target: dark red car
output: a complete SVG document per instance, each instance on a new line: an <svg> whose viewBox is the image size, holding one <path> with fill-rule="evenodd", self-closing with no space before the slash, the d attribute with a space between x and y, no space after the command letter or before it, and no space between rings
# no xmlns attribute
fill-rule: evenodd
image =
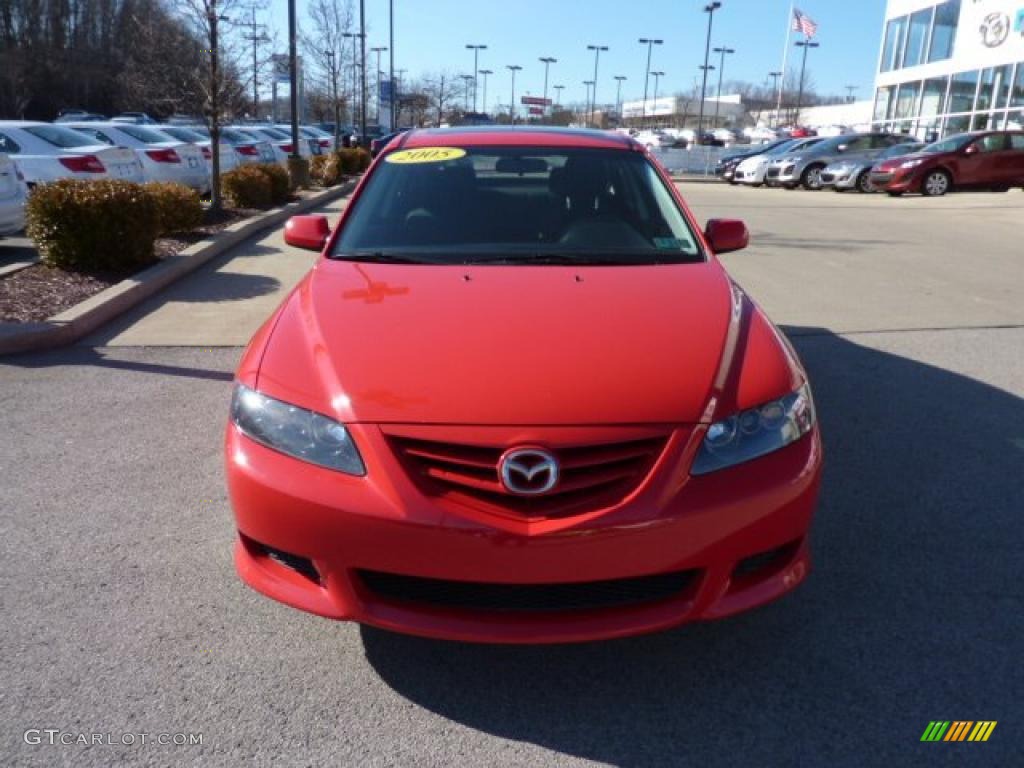
<svg viewBox="0 0 1024 768"><path fill-rule="evenodd" d="M953 189L982 188L1005 191L1014 186L1024 187L1024 131L990 131L954 135L929 145L916 153L888 159L872 168L869 179L876 188L894 196L909 192L919 192L927 196L940 196Z"/></svg>

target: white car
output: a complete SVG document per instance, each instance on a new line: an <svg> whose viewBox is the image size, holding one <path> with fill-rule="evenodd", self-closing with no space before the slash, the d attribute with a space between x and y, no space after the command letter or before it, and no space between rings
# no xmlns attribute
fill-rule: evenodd
<svg viewBox="0 0 1024 768"><path fill-rule="evenodd" d="M743 134L753 143L757 144L766 143L778 139L778 132L774 129L761 125L754 127L748 127L743 130Z"/></svg>
<svg viewBox="0 0 1024 768"><path fill-rule="evenodd" d="M287 159L292 152L292 143L289 135L273 126L255 125L245 125L239 126L235 125L230 128L248 135L255 139L269 142L273 149L276 162L287 168ZM299 143L298 151L299 155L308 159L312 154L308 139L303 138Z"/></svg>
<svg viewBox="0 0 1024 768"><path fill-rule="evenodd" d="M764 184L767 171L772 162L789 151L793 147L801 143L802 139L793 139L782 142L766 152L746 158L739 163L734 170L733 181L737 183L756 186L760 186Z"/></svg>
<svg viewBox="0 0 1024 768"><path fill-rule="evenodd" d="M0 121L0 151L12 157L23 175L28 186L68 178L91 180L112 178L141 183L144 179L142 165L133 150L111 147L90 136L62 125L25 121Z"/></svg>
<svg viewBox="0 0 1024 768"><path fill-rule="evenodd" d="M333 145L334 136L314 126L300 124L298 127L301 135L309 140L310 147L312 154L322 154L330 151ZM291 128L289 125L275 124L274 127L285 132L290 138L291 132Z"/></svg>
<svg viewBox="0 0 1024 768"><path fill-rule="evenodd" d="M108 145L128 148L134 152L143 164L145 181L174 182L191 188L204 195L210 188L206 162L201 149L197 146L179 141L161 133L149 125L107 122L88 122L84 123L71 123L67 125Z"/></svg>
<svg viewBox="0 0 1024 768"><path fill-rule="evenodd" d="M211 149L213 141L208 137L186 126L173 125L148 126L163 134L167 135L169 139L190 143L199 147L207 163L207 173L212 173L213 154ZM230 143L222 135L219 147L220 172L225 173L235 168L242 163L241 156Z"/></svg>
<svg viewBox="0 0 1024 768"><path fill-rule="evenodd" d="M220 132L221 142L226 142L231 145L234 150L239 165L252 164L272 163L276 162L275 152L269 141L258 139L227 127L221 127ZM204 126L192 125L188 127L210 141L210 131Z"/></svg>
<svg viewBox="0 0 1024 768"><path fill-rule="evenodd" d="M648 149L658 148L662 146L662 138L664 134L656 131L644 130L636 134L633 138L642 145Z"/></svg>
<svg viewBox="0 0 1024 768"><path fill-rule="evenodd" d="M25 228L25 204L27 197L27 187L22 176L15 163L8 155L0 153L0 236L17 233Z"/></svg>

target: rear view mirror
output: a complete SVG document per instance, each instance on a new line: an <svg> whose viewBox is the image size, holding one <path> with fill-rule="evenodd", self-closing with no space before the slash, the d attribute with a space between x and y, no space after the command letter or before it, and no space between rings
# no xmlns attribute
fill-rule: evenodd
<svg viewBox="0 0 1024 768"><path fill-rule="evenodd" d="M707 222L705 233L705 238L710 247L716 254L720 254L743 249L747 247L749 240L749 233L744 223L740 220L726 219L712 219Z"/></svg>
<svg viewBox="0 0 1024 768"><path fill-rule="evenodd" d="M330 230L326 217L319 215L296 215L286 221L284 237L286 243L293 246L314 251L321 251L326 243Z"/></svg>
<svg viewBox="0 0 1024 768"><path fill-rule="evenodd" d="M525 174L538 174L545 173L548 169L547 163L541 158L519 157L503 157L498 160L495 166L496 173L504 173L517 174L521 176Z"/></svg>

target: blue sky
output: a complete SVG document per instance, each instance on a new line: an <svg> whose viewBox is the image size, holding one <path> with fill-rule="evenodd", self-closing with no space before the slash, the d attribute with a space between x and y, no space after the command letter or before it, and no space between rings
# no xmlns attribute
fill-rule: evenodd
<svg viewBox="0 0 1024 768"><path fill-rule="evenodd" d="M550 84L565 84L564 102L584 99L584 81L593 77L594 56L585 48L588 43L610 46L600 59L598 101L613 101L615 94L613 75L624 75L623 100L642 96L646 49L637 42L638 37L663 38L664 45L655 47L651 69L665 71L658 94L691 89L703 60L707 18L702 0L395 0L395 67L409 70L407 77L444 69L458 75L472 71L472 51L464 50L467 43L488 44L488 50L481 52L480 67L495 71L489 82L489 101L508 102L510 85L507 63L524 66L515 79L517 98L526 91L539 96L543 89L543 66L537 58L551 55L559 60L551 66ZM796 6L817 22L819 48L809 52L808 67L821 93L846 95L845 85L858 85L857 97L870 99L886 0L801 0ZM725 78L764 82L768 72L780 68L790 0L722 0L722 8L715 13L711 46L728 46L738 51L726 59ZM388 44L388 0L366 0L368 47ZM272 22L285 40L287 18L284 0L273 0ZM306 23L305 0L298 0L299 25ZM798 65L797 49L791 49L789 66Z"/></svg>

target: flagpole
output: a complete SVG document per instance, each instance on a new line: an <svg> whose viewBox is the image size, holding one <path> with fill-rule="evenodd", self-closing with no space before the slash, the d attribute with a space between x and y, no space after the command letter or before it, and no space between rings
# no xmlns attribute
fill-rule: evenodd
<svg viewBox="0 0 1024 768"><path fill-rule="evenodd" d="M777 97L776 118L775 127L779 126L781 119L781 105L785 78L787 74L786 70L791 31L793 26L793 19L795 2L791 0L789 11L787 19L785 42L781 69L782 74L779 80L779 85Z"/></svg>

